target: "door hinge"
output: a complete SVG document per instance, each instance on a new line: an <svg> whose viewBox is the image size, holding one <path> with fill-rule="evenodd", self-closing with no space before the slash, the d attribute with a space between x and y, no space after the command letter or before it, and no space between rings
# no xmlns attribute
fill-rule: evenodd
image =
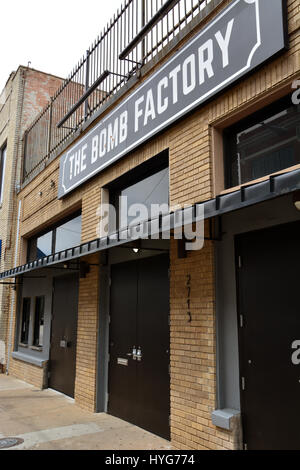
<svg viewBox="0 0 300 470"><path fill-rule="evenodd" d="M243 447L244 450L248 450L248 447L246 442L245 444L244 442Z"/></svg>
<svg viewBox="0 0 300 470"><path fill-rule="evenodd" d="M243 328L244 326L244 317L241 313L240 318L240 328Z"/></svg>
<svg viewBox="0 0 300 470"><path fill-rule="evenodd" d="M242 268L243 263L242 262L242 258L239 254L238 259L238 267L241 268Z"/></svg>
<svg viewBox="0 0 300 470"><path fill-rule="evenodd" d="M246 387L245 378L246 377L241 377L241 383L243 392L244 391Z"/></svg>

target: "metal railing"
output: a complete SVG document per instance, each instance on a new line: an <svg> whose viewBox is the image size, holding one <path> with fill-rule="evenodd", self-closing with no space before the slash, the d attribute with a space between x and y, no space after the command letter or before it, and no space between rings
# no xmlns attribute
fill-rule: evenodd
<svg viewBox="0 0 300 470"><path fill-rule="evenodd" d="M131 75L135 73L138 67L149 62L195 17L214 0L179 0L165 16L154 25L151 29L123 60L118 59L121 53L141 31L166 2L162 0L123 0L120 8L101 33L56 92L49 103L37 117L24 134L24 148L23 181L27 178L53 155L80 126L100 108L121 88ZM56 127L72 108L107 69L110 73L66 121L62 127Z"/></svg>

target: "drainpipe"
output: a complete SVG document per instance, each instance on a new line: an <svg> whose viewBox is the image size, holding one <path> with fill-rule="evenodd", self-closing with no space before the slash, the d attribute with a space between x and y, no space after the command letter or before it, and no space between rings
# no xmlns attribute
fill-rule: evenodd
<svg viewBox="0 0 300 470"><path fill-rule="evenodd" d="M11 296L10 308L10 312L9 327L8 353L6 369L6 374L8 375L9 370L10 358L12 346L13 323L14 310L15 302L16 292L14 289ZM17 267L18 253L19 231L22 201L20 199L18 209L17 227L15 244L15 248L14 267Z"/></svg>

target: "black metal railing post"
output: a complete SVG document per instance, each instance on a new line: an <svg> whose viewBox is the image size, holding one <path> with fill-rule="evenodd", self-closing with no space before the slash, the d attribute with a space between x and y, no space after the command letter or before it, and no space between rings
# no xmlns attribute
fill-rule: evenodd
<svg viewBox="0 0 300 470"><path fill-rule="evenodd" d="M23 153L22 163L23 167L21 172L22 178L22 182L24 182L26 175L26 161L27 157L26 153L27 149L27 136L28 134L27 129L24 133L22 141L22 155Z"/></svg>
<svg viewBox="0 0 300 470"><path fill-rule="evenodd" d="M53 99L51 98L49 106L49 115L48 130L48 134L47 153L47 157L50 158L51 150L51 144L52 128L52 124L53 106Z"/></svg>
<svg viewBox="0 0 300 470"><path fill-rule="evenodd" d="M87 92L89 88L90 72L90 50L87 50L86 53L86 65L85 84L85 92ZM89 113L89 109L88 98L85 101L84 109L85 107L84 114L84 119L86 122Z"/></svg>
<svg viewBox="0 0 300 470"><path fill-rule="evenodd" d="M145 4L146 0L142 0L141 13L141 28L143 28L145 26L146 22L146 6ZM145 59L146 53L146 39L145 37L142 41L141 48L141 63L143 64Z"/></svg>

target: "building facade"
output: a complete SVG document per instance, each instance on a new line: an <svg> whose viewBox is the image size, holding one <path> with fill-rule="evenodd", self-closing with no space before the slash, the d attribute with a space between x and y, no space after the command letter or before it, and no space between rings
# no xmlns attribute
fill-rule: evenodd
<svg viewBox="0 0 300 470"><path fill-rule="evenodd" d="M61 82L61 79L27 67L20 66L17 70L11 74L0 96L0 123L1 193L0 199L1 211L0 239L1 243L1 272L14 266L16 261L14 257L15 250L17 201L16 194L22 180L22 144L21 137L36 116L45 106ZM4 284L0 286L0 364L5 371L8 357L8 332L12 325L9 321L13 307L11 294L11 287Z"/></svg>
<svg viewBox="0 0 300 470"><path fill-rule="evenodd" d="M28 147L24 154L26 173L18 198L17 265L1 274L2 280L15 278L17 289L11 341L13 345L8 372L39 387L50 387L75 398L75 403L92 412L105 411L166 438L178 449L300 449L296 424L299 410L299 320L297 312L297 278L300 219L297 203L300 188L299 115L299 37L300 15L298 0L256 0L199 2L198 9L172 29L168 43L153 53L152 34L159 22L171 17L180 2L165 2L157 13L144 22L144 35L133 34L138 43L121 43L117 55L136 63L129 74L116 69L123 81L116 85L114 71L105 64L98 74L77 82L73 76L60 88L43 113L52 132L41 144L38 164L30 167ZM159 204L167 204L168 210L146 212ZM92 64L94 48L82 62ZM131 208L128 221L124 225L122 215L128 213L126 206ZM29 142L35 142L30 129L26 136Z"/></svg>

